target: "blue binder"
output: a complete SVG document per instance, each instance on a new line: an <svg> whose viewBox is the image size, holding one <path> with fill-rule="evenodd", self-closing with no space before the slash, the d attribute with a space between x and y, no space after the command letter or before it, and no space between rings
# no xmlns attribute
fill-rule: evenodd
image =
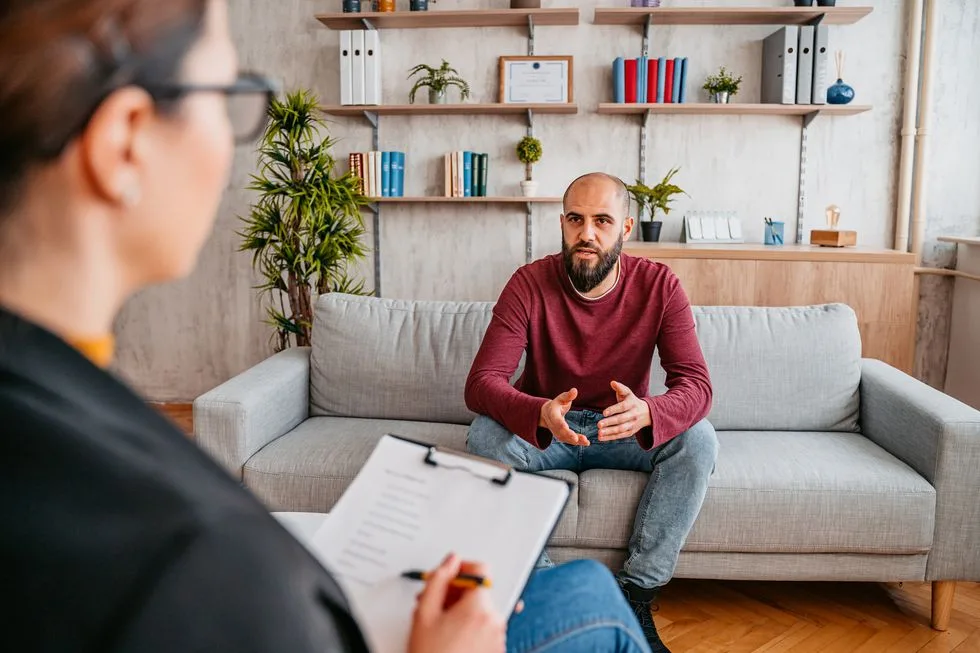
<svg viewBox="0 0 980 653"><path fill-rule="evenodd" d="M625 78L624 57L617 57L613 63L613 101L617 103L625 103Z"/></svg>
<svg viewBox="0 0 980 653"><path fill-rule="evenodd" d="M381 153L381 160L382 176L381 183L382 197L391 197L391 153L386 151Z"/></svg>
<svg viewBox="0 0 980 653"><path fill-rule="evenodd" d="M470 151L463 151L463 196L468 197L472 196L473 164L473 153Z"/></svg>
<svg viewBox="0 0 980 653"><path fill-rule="evenodd" d="M665 89L666 65L666 60L663 56L658 59L657 98L657 103L664 103Z"/></svg>
<svg viewBox="0 0 980 653"><path fill-rule="evenodd" d="M674 58L674 70L672 94L673 103L680 103L681 101L680 97L682 85L683 65L683 61L680 57Z"/></svg>
<svg viewBox="0 0 980 653"><path fill-rule="evenodd" d="M688 58L684 56L681 60L681 73L680 78L679 103L686 103L686 82L688 66Z"/></svg>

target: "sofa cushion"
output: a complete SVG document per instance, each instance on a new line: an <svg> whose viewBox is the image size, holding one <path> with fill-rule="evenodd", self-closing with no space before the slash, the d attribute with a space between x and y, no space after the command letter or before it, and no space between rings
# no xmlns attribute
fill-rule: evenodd
<svg viewBox="0 0 980 653"><path fill-rule="evenodd" d="M713 388L713 405L708 418L717 430L858 431L859 388L861 373L861 339L854 310L842 303L815 306L780 308L741 307L693 307L698 335L708 366ZM666 390L658 356L652 362L651 394L662 394Z"/></svg>
<svg viewBox="0 0 980 653"><path fill-rule="evenodd" d="M312 341L311 374L311 414L317 415L409 420L469 424L475 416L466 408L463 396L465 381L492 315L492 303L468 302L403 301L329 293L317 300Z"/></svg>
<svg viewBox="0 0 980 653"><path fill-rule="evenodd" d="M929 551L933 537L936 495L933 487L905 464L860 434L817 432L719 432L720 452L703 507L684 547L684 551L722 552L911 554ZM635 509L647 482L648 474L593 469L582 474L579 481L580 502L578 520L578 546L625 548L632 530Z"/></svg>
<svg viewBox="0 0 980 653"><path fill-rule="evenodd" d="M329 512L364 464L382 436L388 433L400 435L419 441L448 447L464 451L467 427L458 425L389 420L378 420L330 417L313 417L260 450L244 465L243 476L245 484L272 511ZM573 545L576 536L578 507L577 476L570 472L547 472L573 484L573 490L561 519L551 540L552 545Z"/></svg>

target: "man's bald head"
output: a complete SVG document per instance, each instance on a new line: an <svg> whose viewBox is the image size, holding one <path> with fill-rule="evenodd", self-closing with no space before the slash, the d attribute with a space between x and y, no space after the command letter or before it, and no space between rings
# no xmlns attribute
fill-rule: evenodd
<svg viewBox="0 0 980 653"><path fill-rule="evenodd" d="M569 211L569 197L577 190L596 185L609 187L614 193L614 206L622 207L623 217L629 215L629 194L625 184L619 177L601 172L592 172L580 176L571 182L564 193L563 200L563 211Z"/></svg>

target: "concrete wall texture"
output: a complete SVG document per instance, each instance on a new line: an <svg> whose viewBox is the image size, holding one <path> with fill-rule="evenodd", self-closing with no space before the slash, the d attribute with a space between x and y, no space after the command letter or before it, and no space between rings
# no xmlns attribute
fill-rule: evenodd
<svg viewBox="0 0 980 653"><path fill-rule="evenodd" d="M273 349L247 254L238 253L238 216L246 214L253 195L244 189L257 161L253 147L240 147L215 230L191 278L134 296L118 319L118 371L152 400L187 401L268 356ZM842 208L842 227L857 229L862 246L892 247L898 173L908 7L904 0L863 0L875 10L855 25L830 28L831 49L846 52L845 78L857 91L856 103L874 105L872 111L853 117L819 117L809 128L806 222L812 226L823 222L823 208L834 202ZM658 179L672 166L682 167L675 181L688 192L665 223L663 240L677 240L685 210L736 210L743 219L747 241L761 242L764 216L784 217L790 234L795 223L801 119L781 116L653 116L649 129L648 180ZM385 207L381 223L384 297L493 301L514 270L524 263L524 206L420 206ZM932 120L929 138L926 265L949 265L954 249L935 243L940 234L980 234L980 44L980 4L967 0L938 0L939 29L933 66ZM540 195L560 195L569 181L585 171L602 170L632 181L638 173L639 117L596 115L596 104L611 101L611 62L616 56L637 57L642 37L638 27L592 25L595 3L544 1L544 6L578 5L582 11L579 26L537 28L535 54L573 54L576 116L538 116L534 133L544 142L544 159L534 168ZM320 27L312 16L319 11L340 11L340 0L231 0L232 26L244 69L260 70L280 80L285 89L312 88L326 105L339 103L339 33ZM381 117L381 149L407 151L406 195L442 194L442 153L463 148L490 154L489 194L515 195L524 170L512 150L526 130L521 116ZM497 100L497 56L526 54L526 33L518 28L382 30L383 102L407 104L409 67L419 62L437 65L445 57L471 84L475 103ZM705 101L700 82L721 65L745 76L737 101L759 101L762 39L777 28L771 26L653 27L650 56L689 56L688 101ZM937 277L923 278L916 374L941 388L945 372L951 281ZM371 129L362 118L334 118L328 125L341 161L349 152L371 150ZM559 249L558 205L544 205L534 209L535 258ZM431 10L507 7L507 0L432 0ZM373 260L369 258L359 269L373 288ZM749 6L787 6L788 0L745 1ZM670 5L704 6L730 3L677 0ZM407 10L407 0L398 0L398 10Z"/></svg>

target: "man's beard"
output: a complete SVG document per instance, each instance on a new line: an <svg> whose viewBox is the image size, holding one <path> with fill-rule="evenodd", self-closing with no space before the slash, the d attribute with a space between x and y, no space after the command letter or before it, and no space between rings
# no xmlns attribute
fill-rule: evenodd
<svg viewBox="0 0 980 653"><path fill-rule="evenodd" d="M601 251L596 247L581 243L572 248L562 238L562 253L566 271L574 287L581 293L588 293L599 285L607 276L619 260L624 240L621 233L616 243L607 251ZM574 260L574 253L580 250L593 251L597 256L596 260Z"/></svg>

